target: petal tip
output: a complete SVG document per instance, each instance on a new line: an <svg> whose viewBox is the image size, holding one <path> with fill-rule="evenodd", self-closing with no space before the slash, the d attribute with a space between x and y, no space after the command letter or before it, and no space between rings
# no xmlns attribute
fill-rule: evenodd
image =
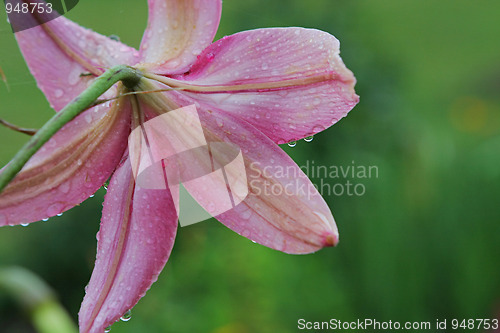
<svg viewBox="0 0 500 333"><path fill-rule="evenodd" d="M334 247L338 244L339 240L338 234L331 232L333 233L328 234L324 237L323 244L324 247Z"/></svg>

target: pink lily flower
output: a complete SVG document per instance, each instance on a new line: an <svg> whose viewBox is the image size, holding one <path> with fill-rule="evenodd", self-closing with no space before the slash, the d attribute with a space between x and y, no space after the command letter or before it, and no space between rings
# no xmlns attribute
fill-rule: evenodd
<svg viewBox="0 0 500 333"><path fill-rule="evenodd" d="M284 193L270 195L249 184L250 192L244 201L231 210L217 216L218 220L236 232L262 245L288 253L309 253L338 243L338 232L330 209L302 171L278 145L311 136L329 127L345 116L360 100L354 91L355 78L339 57L339 41L330 34L317 30L300 28L274 28L240 32L211 44L218 28L221 12L221 0L149 0L149 21L139 50L83 28L62 16L40 26L16 33L16 38L32 74L54 109L58 111L84 90L93 79L112 66L126 64L141 70L145 75L135 90L142 91L172 88L177 90L125 96L87 110L65 126L34 156L0 196L0 226L34 222L59 214L81 203L94 193L111 177L104 203L95 265L79 314L80 332L101 332L136 304L157 278L169 257L173 245L178 223L176 204L179 194L169 190L145 189L136 184L127 147L130 131L156 116L178 108L195 104L206 137L212 141L226 142L241 148L247 170L283 187L291 183L308 189L308 195ZM122 84L117 84L102 97L113 98L128 91ZM193 197L202 203L212 193L194 193ZM280 174L280 169L293 171L293 176Z"/></svg>

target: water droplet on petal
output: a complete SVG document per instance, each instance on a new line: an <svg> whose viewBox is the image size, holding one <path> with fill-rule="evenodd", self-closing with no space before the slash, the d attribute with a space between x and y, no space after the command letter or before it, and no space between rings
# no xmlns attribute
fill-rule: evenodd
<svg viewBox="0 0 500 333"><path fill-rule="evenodd" d="M112 40L120 42L120 37L118 35L112 34L107 37L110 38Z"/></svg>
<svg viewBox="0 0 500 333"><path fill-rule="evenodd" d="M94 196L94 194L92 194L88 197L91 198L95 197Z"/></svg>
<svg viewBox="0 0 500 333"><path fill-rule="evenodd" d="M132 315L132 311L130 310L128 310L128 311L124 313L126 314L122 314L124 315L119 319L125 322L129 321L131 319Z"/></svg>
<svg viewBox="0 0 500 333"><path fill-rule="evenodd" d="M68 83L73 86L77 84L80 80L80 75L82 70L80 66L77 66L73 68L69 74L68 79Z"/></svg>
<svg viewBox="0 0 500 333"><path fill-rule="evenodd" d="M58 98L62 97L64 94L63 90L59 89L56 89L54 92L55 97Z"/></svg>
<svg viewBox="0 0 500 333"><path fill-rule="evenodd" d="M84 117L84 118L87 123L91 123L92 119L92 115L91 113L87 113Z"/></svg>
<svg viewBox="0 0 500 333"><path fill-rule="evenodd" d="M309 136L305 138L304 137L304 141L309 142L313 141L314 137L313 136Z"/></svg>
<svg viewBox="0 0 500 333"><path fill-rule="evenodd" d="M21 225L22 227L26 227L30 224L28 223L22 223Z"/></svg>
<svg viewBox="0 0 500 333"><path fill-rule="evenodd" d="M49 218L46 218L42 219L43 222L45 222L49 220Z"/></svg>
<svg viewBox="0 0 500 333"><path fill-rule="evenodd" d="M48 207L46 214L50 216L52 216L60 214L63 209L63 204L61 203L55 203Z"/></svg>
<svg viewBox="0 0 500 333"><path fill-rule="evenodd" d="M246 212L241 213L240 217L245 220L248 220L252 215L252 211L249 209L245 211ZM246 237L244 234L242 235Z"/></svg>
<svg viewBox="0 0 500 333"><path fill-rule="evenodd" d="M294 147L298 144L297 143L296 141L292 141L288 143L288 146L293 148Z"/></svg>
<svg viewBox="0 0 500 333"><path fill-rule="evenodd" d="M211 62L215 58L215 54L211 52L210 52L206 54L206 57L207 61Z"/></svg>
<svg viewBox="0 0 500 333"><path fill-rule="evenodd" d="M321 125L316 125L318 126L313 127L313 133L317 133L321 132L325 130L325 127Z"/></svg>
<svg viewBox="0 0 500 333"><path fill-rule="evenodd" d="M58 189L63 193L68 193L70 189L70 184L67 182L65 182L60 185Z"/></svg>
<svg viewBox="0 0 500 333"><path fill-rule="evenodd" d="M109 326L105 328L104 333L109 333L111 330L111 326Z"/></svg>

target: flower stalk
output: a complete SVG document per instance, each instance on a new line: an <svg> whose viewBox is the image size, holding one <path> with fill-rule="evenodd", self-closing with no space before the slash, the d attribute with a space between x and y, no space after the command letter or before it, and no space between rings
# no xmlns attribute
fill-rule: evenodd
<svg viewBox="0 0 500 333"><path fill-rule="evenodd" d="M138 84L142 76L141 72L131 67L124 65L118 65L108 70L96 79L91 85L59 112L55 115L42 127L38 130L5 167L0 174L0 194L10 182L24 166L33 155L55 134L65 125L81 113L94 105L96 100L116 83L120 81L128 88L131 89Z"/></svg>
<svg viewBox="0 0 500 333"><path fill-rule="evenodd" d="M4 291L19 303L19 304L29 315L34 328L40 333L78 333L77 328L65 309L59 303L50 287L41 279L30 271L20 267L4 267L0 269L0 291Z"/></svg>

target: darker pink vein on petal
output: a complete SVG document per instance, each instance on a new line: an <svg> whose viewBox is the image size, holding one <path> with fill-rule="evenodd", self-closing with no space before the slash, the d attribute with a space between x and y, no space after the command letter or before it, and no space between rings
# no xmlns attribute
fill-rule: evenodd
<svg viewBox="0 0 500 333"><path fill-rule="evenodd" d="M359 98L354 91L355 79L351 71L347 69L339 55L339 41L328 33L312 29L294 28L273 28L247 31L226 37L214 43L203 52L188 74L174 77L185 84L186 94L208 108L216 108L235 115L256 127L276 143L280 144L313 135L331 126L344 117L358 103Z"/></svg>
<svg viewBox="0 0 500 333"><path fill-rule="evenodd" d="M117 170L113 176L105 200L101 228L98 235L98 246L96 264L79 314L80 328L86 333L101 332L137 303L157 278L168 258L172 248L177 226L177 215L169 190L146 190L136 186L132 174L130 162L128 158Z"/></svg>

